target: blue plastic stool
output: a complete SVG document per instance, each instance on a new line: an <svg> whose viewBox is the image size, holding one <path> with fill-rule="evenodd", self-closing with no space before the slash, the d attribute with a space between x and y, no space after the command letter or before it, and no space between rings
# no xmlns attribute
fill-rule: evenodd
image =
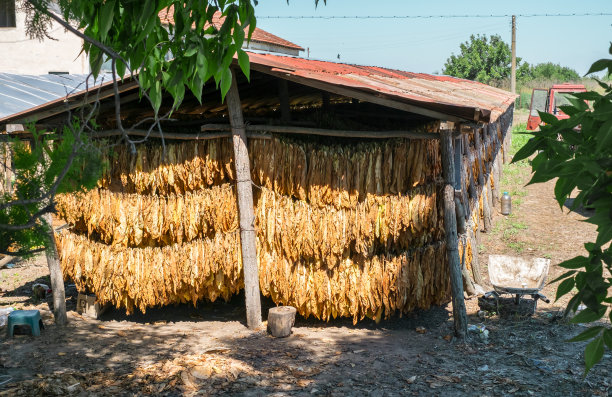
<svg viewBox="0 0 612 397"><path fill-rule="evenodd" d="M44 329L44 325L41 318L39 310L17 310L10 313L8 317L7 327L7 331L8 337L12 337L14 332L14 327L17 325L26 325L30 326L32 336L39 336L41 328Z"/></svg>

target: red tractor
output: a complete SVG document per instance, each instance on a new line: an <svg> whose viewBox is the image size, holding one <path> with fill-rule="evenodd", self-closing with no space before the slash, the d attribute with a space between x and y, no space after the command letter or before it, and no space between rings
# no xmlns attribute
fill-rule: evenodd
<svg viewBox="0 0 612 397"><path fill-rule="evenodd" d="M527 130L535 130L541 125L541 120L538 111L552 114L559 119L565 119L570 117L560 110L558 106L570 105L567 98L571 93L582 92L586 91L585 86L576 84L555 84L549 90L545 89L533 89L531 100L530 112L527 124Z"/></svg>

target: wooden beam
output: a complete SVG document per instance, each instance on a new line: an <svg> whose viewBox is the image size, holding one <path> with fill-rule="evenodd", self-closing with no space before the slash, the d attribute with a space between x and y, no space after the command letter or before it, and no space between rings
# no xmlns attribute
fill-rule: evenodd
<svg viewBox="0 0 612 397"><path fill-rule="evenodd" d="M232 69L232 82L226 97L228 111L231 127L234 152L234 162L236 170L237 199L239 216L242 258L246 301L247 323L248 328L255 329L261 325L262 321L256 245L255 220L254 212L251 175L246 133L235 73Z"/></svg>
<svg viewBox="0 0 612 397"><path fill-rule="evenodd" d="M458 246L457 229L454 196L454 168L452 138L452 132L448 130L443 130L440 132L441 138L441 143L440 145L443 165L444 187L444 224L447 254L450 271L455 336L464 339L467 335L467 317L465 304L461 265L458 252Z"/></svg>
<svg viewBox="0 0 612 397"><path fill-rule="evenodd" d="M392 108L408 112L422 115L436 119L450 121L474 121L428 109L386 98L381 97L374 93L369 93L359 90L340 86L333 84L280 72L271 71L269 67L263 65L251 64L252 69L260 72L297 83L315 88L332 93L360 100L361 101L373 103Z"/></svg>
<svg viewBox="0 0 612 397"><path fill-rule="evenodd" d="M147 136L151 138L162 138L172 140L206 140L224 138L231 138L232 134L229 127L227 132L211 133L175 133L165 132L161 134L157 131L151 131L149 134L146 130L130 129L126 130L126 133L131 136L140 136L144 137ZM107 130L96 133L90 135L91 138L102 138L122 135L121 131L115 129ZM253 133L247 133L247 138L256 139L270 139L273 137L269 134Z"/></svg>
<svg viewBox="0 0 612 397"><path fill-rule="evenodd" d="M247 125L246 130L252 132L284 133L289 134L316 135L355 138L368 138L381 139L400 138L423 139L440 139L440 134L436 133L432 133L409 131L359 131L337 130L315 128L291 126L265 125ZM201 131L224 131L229 129L229 125L225 124L206 124L201 127Z"/></svg>

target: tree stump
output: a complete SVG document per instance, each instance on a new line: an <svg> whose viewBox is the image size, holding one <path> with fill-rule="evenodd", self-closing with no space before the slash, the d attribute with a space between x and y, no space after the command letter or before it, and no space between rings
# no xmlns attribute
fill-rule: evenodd
<svg viewBox="0 0 612 397"><path fill-rule="evenodd" d="M270 308L268 316L268 331L275 337L286 337L290 335L295 321L296 312L296 308L289 306L279 306L279 307Z"/></svg>

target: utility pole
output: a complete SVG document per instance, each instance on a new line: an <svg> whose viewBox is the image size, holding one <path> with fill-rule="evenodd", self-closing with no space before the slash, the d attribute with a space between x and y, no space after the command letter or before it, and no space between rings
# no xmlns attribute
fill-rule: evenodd
<svg viewBox="0 0 612 397"><path fill-rule="evenodd" d="M511 59L511 92L516 94L516 17L514 14L512 17L512 31L511 54L512 52Z"/></svg>

